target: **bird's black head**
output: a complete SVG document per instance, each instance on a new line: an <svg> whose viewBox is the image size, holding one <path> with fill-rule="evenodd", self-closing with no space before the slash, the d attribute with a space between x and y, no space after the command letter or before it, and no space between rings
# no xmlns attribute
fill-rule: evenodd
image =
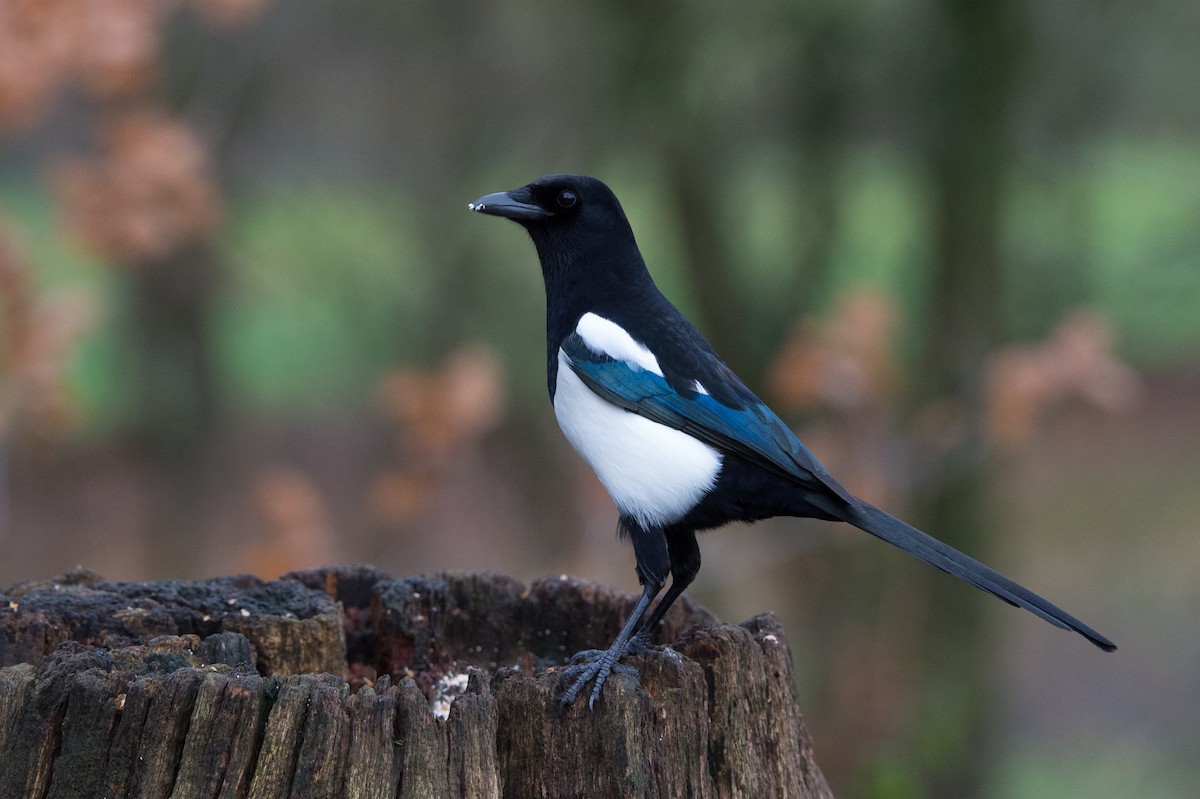
<svg viewBox="0 0 1200 799"><path fill-rule="evenodd" d="M615 195L603 182L588 176L563 174L544 176L518 189L487 195L468 205L471 210L510 219L520 224L528 231L538 250L544 269L552 272L554 267L583 258L591 260L594 250L603 249L609 253L608 261L623 249L629 249L636 253L636 245L627 219Z"/></svg>
<svg viewBox="0 0 1200 799"><path fill-rule="evenodd" d="M530 235L537 250L546 288L548 323L552 341L559 342L583 312L611 305L615 308L631 306L657 294L620 203L610 189L598 179L579 175L549 175L515 190L487 195L468 205L471 210L510 219L522 225Z"/></svg>
<svg viewBox="0 0 1200 799"><path fill-rule="evenodd" d="M544 176L521 188L487 195L467 205L469 209L482 213L504 217L519 223L536 236L535 231L571 228L594 228L599 232L621 224L627 225L624 214L613 192L601 181L587 176L563 174Z"/></svg>

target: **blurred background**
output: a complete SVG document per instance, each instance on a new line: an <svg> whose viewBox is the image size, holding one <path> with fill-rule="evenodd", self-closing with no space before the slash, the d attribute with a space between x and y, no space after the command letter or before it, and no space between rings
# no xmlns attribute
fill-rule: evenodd
<svg viewBox="0 0 1200 799"><path fill-rule="evenodd" d="M188 578L365 561L398 576L440 570L493 570L523 579L565 572L635 590L631 551L615 542L615 514L606 496L558 432L545 396L542 280L529 242L517 226L467 214L466 202L558 170L597 174L621 196L655 277L741 375L788 420L845 485L1031 586L1116 640L1122 650L1110 656L850 529L788 519L703 536L704 569L691 594L730 622L770 609L784 618L818 760L840 797L1186 797L1200 792L1200 168L1200 4L1178 0L1141 3L948 0L722 3L255 0L0 0L0 586L85 565L112 579Z"/></svg>

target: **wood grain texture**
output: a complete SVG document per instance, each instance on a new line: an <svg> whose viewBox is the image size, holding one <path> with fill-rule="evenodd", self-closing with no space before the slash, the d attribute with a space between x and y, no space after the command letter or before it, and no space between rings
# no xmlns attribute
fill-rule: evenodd
<svg viewBox="0 0 1200 799"><path fill-rule="evenodd" d="M293 574L269 583L246 576L190 583L108 583L86 571L8 590L0 622L0 747L0 797L136 797L140 799L320 797L384 798L473 797L828 797L794 694L790 653L777 619L762 615L740 626L722 625L696 604L684 600L668 616L659 637L674 644L630 659L642 680L615 674L593 712L582 700L560 713L557 704L559 666L574 650L606 644L635 600L632 596L560 577L528 585L495 575L441 575L397 580L368 567L341 567Z"/></svg>

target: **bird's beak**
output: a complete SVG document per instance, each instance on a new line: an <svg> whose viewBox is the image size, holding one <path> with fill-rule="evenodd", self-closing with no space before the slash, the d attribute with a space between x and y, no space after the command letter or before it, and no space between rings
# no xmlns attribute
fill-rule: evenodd
<svg viewBox="0 0 1200 799"><path fill-rule="evenodd" d="M523 188L505 192L494 193L482 197L468 205L469 210L502 217L521 222L536 222L550 218L551 214L534 204L527 190Z"/></svg>

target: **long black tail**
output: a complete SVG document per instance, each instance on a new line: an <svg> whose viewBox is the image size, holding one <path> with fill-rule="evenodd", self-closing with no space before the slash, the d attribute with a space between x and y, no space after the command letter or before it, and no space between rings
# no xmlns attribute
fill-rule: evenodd
<svg viewBox="0 0 1200 799"><path fill-rule="evenodd" d="M1113 651L1117 648L1111 641L1071 615L1003 575L880 509L859 500L860 506L842 507L837 515L859 528L897 547L918 557L936 567L1002 599L1012 605L1024 608L1057 627L1078 632L1103 651Z"/></svg>

